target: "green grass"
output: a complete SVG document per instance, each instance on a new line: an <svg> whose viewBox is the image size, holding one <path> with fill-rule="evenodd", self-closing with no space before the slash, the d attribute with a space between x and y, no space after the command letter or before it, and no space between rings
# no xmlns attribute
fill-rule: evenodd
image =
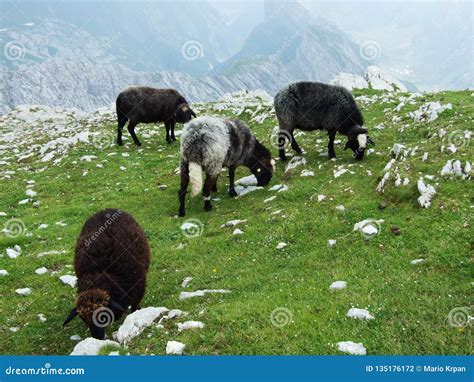
<svg viewBox="0 0 474 382"><path fill-rule="evenodd" d="M158 135L142 139L144 146L137 150L127 133L124 147L114 146L100 150L88 145L79 145L57 166L51 165L43 172L34 171L45 166L31 159L12 169L18 171L0 187L1 208L9 217L0 217L1 226L13 216L22 220L31 236L0 237L0 251L19 243L23 251L17 259L0 258L0 269L6 269L10 275L0 278L0 308L0 354L69 354L76 344L68 338L73 334L88 337L85 325L78 318L63 329L62 323L75 302L75 290L60 283L58 276L72 271L75 241L84 221L95 212L109 206L131 212L146 231L153 252L147 290L141 306L164 306L190 312L186 319L203 320L206 328L178 333L175 321L167 322L164 329L149 328L130 343L124 354L163 354L168 340L185 342L187 354L338 354L336 343L340 341L362 342L370 354L467 354L471 352L472 326L458 328L448 325L448 314L454 308L472 305L472 296L472 182L464 178L443 179L438 173L449 158L472 160L472 148L468 142L455 154L439 151L443 141L431 134L441 127L449 131L472 129L473 97L466 91L423 95L416 104L404 107L401 112L384 114L384 109L395 107L399 102L377 103L362 108L366 123L381 155L372 154L356 164L348 151L342 151L345 139L336 147L338 158L335 163L318 154L326 151L327 137L321 132L311 132L297 139L306 152L307 165L284 175L284 163L277 162L277 173L269 186L281 183L289 186L288 192L274 193L264 188L237 199L227 197L227 175L220 177L213 211L203 211L202 198L187 199L187 217L177 218L179 177L174 172L179 162L178 143L166 145L162 126ZM399 165L400 173L410 178L410 185L396 188L391 181L383 195L375 191L382 170L390 158L389 151L395 142L419 148L417 154ZM430 123L415 123L405 115L427 100L451 102L454 108ZM435 185L437 192L429 209L418 207L416 183L420 175L436 175L437 179L427 182ZM186 290L225 288L233 293L179 301L181 280L187 276L195 278ZM367 218L385 219L380 234L369 241L352 230L354 223ZM261 125L250 122L246 113L241 116L266 145L276 121L268 119ZM18 205L18 201L25 198L26 179L35 179L40 206ZM203 223L203 233L199 237L185 238L179 226L190 217ZM271 312L282 306L291 312L292 320L282 328L271 325ZM369 309L376 319L365 323L344 317L352 306ZM234 236L230 228L223 229L219 226L231 219L249 219L240 227L246 233ZM331 293L328 287L335 280L348 281L347 289ZM342 164L355 173L333 178L333 168ZM55 275L37 276L33 270L43 266L59 272ZM17 296L15 289L29 286L33 293L27 297ZM37 257L38 252L65 249L65 254ZM315 171L315 177L299 177L303 168ZM90 163L78 160L85 154L99 157ZM95 127L114 134L115 124ZM399 225L402 235L396 236L390 230L391 225ZM37 313L46 314L47 322L41 323L36 320ZM417 258L427 259L421 265L411 265L410 261ZM248 169L239 168L238 177L249 175ZM157 127L141 125L139 134ZM326 194L326 201L317 203L317 194ZM401 116L402 122L391 123L393 114ZM279 242L289 243L282 251L275 248ZM381 200L388 203L386 210L377 209ZM329 249L327 239L337 239L337 244ZM109 336L120 326L119 322L108 329ZM369 129L380 123L386 125L384 130ZM429 160L421 162L422 152L429 152ZM275 201L263 203L264 199L277 194ZM45 231L37 228L42 222L50 225ZM334 209L340 203L347 209L343 212ZM64 228L54 223L61 220L68 224ZM16 333L9 332L9 327L19 327ZM167 184L167 190L158 189L159 184ZM403 125L409 125L402 133L397 130ZM283 214L269 214L281 208ZM183 249L176 249L180 243L187 244ZM357 94L377 94L374 90Z"/></svg>

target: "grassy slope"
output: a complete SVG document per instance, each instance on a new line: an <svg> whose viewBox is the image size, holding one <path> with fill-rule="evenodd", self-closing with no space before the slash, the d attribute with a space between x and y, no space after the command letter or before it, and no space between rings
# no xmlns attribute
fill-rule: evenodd
<svg viewBox="0 0 474 382"><path fill-rule="evenodd" d="M234 201L227 196L224 175L219 182L218 201L211 213L203 212L201 197L188 201L186 219L176 218L178 177L173 173L178 164L178 141L171 146L165 145L162 127L159 135L145 140L141 151L128 138L124 147L111 147L100 151L84 145L73 150L60 166L52 166L42 173L18 173L8 182L1 181L0 197L4 211L23 220L33 237L0 238L0 252L15 244L21 245L23 252L18 259L0 258L0 269L7 269L10 275L0 279L0 319L1 329L0 354L68 354L75 344L68 338L74 333L87 337L86 327L78 318L63 330L61 324L74 302L75 290L61 284L57 276L35 274L34 269L43 266L64 274L70 271L75 240L84 221L91 213L106 207L119 207L133 214L148 234L153 256L147 291L142 306L163 306L182 309L190 313L187 318L205 321L205 329L178 333L174 322L168 324L165 330L150 329L133 341L127 351L133 354L162 354L169 339L185 342L189 354L338 354L335 343L345 341L363 342L370 354L469 354L471 328L457 329L446 324L450 309L471 304L470 248L472 231L463 223L472 220L472 185L469 180L437 178L437 194L430 209L421 209L417 204L416 181L421 173L437 175L448 158L472 159L472 148L467 144L455 155L439 152L440 138L427 139L429 129L472 129L473 99L469 92L448 92L425 96L399 113L404 121L392 124L392 114L384 115L383 109L398 105L397 101L364 107L366 125L370 127L383 122L387 129L371 131L381 156L373 154L350 168L355 173L333 178L333 169L336 165L353 163L350 153L342 150L344 140L336 149L339 158L335 163L317 155L325 150L326 138L321 132L309 133L297 140L306 150L307 168L316 172L314 177L300 178L301 167L283 176L284 164L277 162L278 173L270 185L281 183L289 185L289 191L277 194L276 200L264 204L263 200L274 194L267 190L256 191ZM389 150L395 142L420 146L419 154L407 161L410 186L395 188L391 182L383 196L375 191L379 175L389 158ZM454 110L443 113L438 120L428 124L413 123L405 114L426 99L453 103ZM229 288L233 293L179 301L180 282L186 276L195 277L188 290L207 288ZM386 219L380 235L368 241L352 230L353 224L366 218ZM200 219L204 225L203 236L186 239L178 228L188 218ZM17 204L24 197L25 179L34 179L41 207ZM286 307L292 314L292 322L280 329L270 323L270 312L279 307ZM345 318L346 311L352 306L369 309L377 319L367 322ZM232 229L221 229L220 224L232 219L248 219L241 236L232 236ZM260 138L268 143L270 130L277 122L268 119L263 125L249 124ZM327 288L335 279L348 281L348 289L334 293ZM36 258L39 251L66 249L67 254ZM13 292L20 287L32 287L33 293L28 297L20 297ZM402 230L401 237L390 233L390 224L397 224ZM77 160L85 154L100 157L90 163ZM411 259L426 257L426 262L416 266L410 265ZM37 313L44 313L49 321L40 324L36 319ZM326 194L327 200L320 203L311 195ZM107 156L110 152L129 153L130 157ZM383 212L376 207L383 199L389 203ZM420 162L423 151L431 153L427 162ZM269 213L282 208L287 218ZM276 250L279 241L289 243L284 250ZM329 249L327 239L337 239L337 244ZM41 222L50 224L46 230L36 229ZM339 203L346 207L345 213L334 209ZM397 130L405 123L411 126L402 133ZM62 227L53 224L61 219L69 225ZM115 125L97 127L115 132ZM158 190L157 184L168 184L168 190ZM8 330L12 325L20 328L16 334ZM241 167L238 176L248 175L248 171ZM152 130L153 126L141 126L141 130ZM176 249L180 243L188 244L184 249ZM324 140L315 147L318 137ZM95 167L101 161L103 168Z"/></svg>

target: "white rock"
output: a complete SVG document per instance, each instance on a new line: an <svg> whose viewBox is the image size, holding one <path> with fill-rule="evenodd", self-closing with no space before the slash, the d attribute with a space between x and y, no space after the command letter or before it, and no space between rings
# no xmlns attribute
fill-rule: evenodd
<svg viewBox="0 0 474 382"><path fill-rule="evenodd" d="M199 290L192 292L181 292L178 299L182 300L195 297L201 297L207 294L212 293L210 294L218 293L222 294L231 293L231 291L230 290L220 289L215 290L208 289L204 290Z"/></svg>
<svg viewBox="0 0 474 382"><path fill-rule="evenodd" d="M7 216L7 213L3 212L0 212L0 217L4 217Z"/></svg>
<svg viewBox="0 0 474 382"><path fill-rule="evenodd" d="M75 341L80 341L81 339L82 338L78 335L72 335L71 337L70 335L70 340Z"/></svg>
<svg viewBox="0 0 474 382"><path fill-rule="evenodd" d="M166 347L166 354L175 355L182 355L184 351L186 345L180 342L176 341L168 341Z"/></svg>
<svg viewBox="0 0 474 382"><path fill-rule="evenodd" d="M418 198L418 202L422 207L427 208L431 205L431 201L434 196L436 193L436 191L433 186L429 185L425 185L425 184L421 178L420 178L417 183L417 187L419 192L420 192L420 197Z"/></svg>
<svg viewBox="0 0 474 382"><path fill-rule="evenodd" d="M376 220L372 219L366 219L364 220L359 222L354 225L353 230L354 231L359 231L367 235L374 235L378 233L378 226L385 222L384 221L383 219Z"/></svg>
<svg viewBox="0 0 474 382"><path fill-rule="evenodd" d="M43 267L39 268L38 267L35 271L36 274L38 275L42 275L48 272L47 268Z"/></svg>
<svg viewBox="0 0 474 382"><path fill-rule="evenodd" d="M199 225L192 222L186 222L182 224L180 228L181 228L181 230L185 231L197 229L200 229Z"/></svg>
<svg viewBox="0 0 474 382"><path fill-rule="evenodd" d="M21 251L18 251L12 248L7 248L6 250L6 254L8 257L13 259L18 257L20 255Z"/></svg>
<svg viewBox="0 0 474 382"><path fill-rule="evenodd" d="M277 196L276 195L271 197L270 197L264 200L264 204L265 203L275 200Z"/></svg>
<svg viewBox="0 0 474 382"><path fill-rule="evenodd" d="M356 318L362 320L370 320L374 319L374 315L373 317L368 310L364 309L354 308L350 308L346 315L346 316L352 318Z"/></svg>
<svg viewBox="0 0 474 382"><path fill-rule="evenodd" d="M241 185L237 185L235 188L235 190L238 196L239 197L243 196L251 192L263 189L263 187L255 186L249 186L245 187Z"/></svg>
<svg viewBox="0 0 474 382"><path fill-rule="evenodd" d="M369 87L368 82L362 77L358 75L341 72L334 79L330 81L330 84L344 87L349 90L358 89L365 89Z"/></svg>
<svg viewBox="0 0 474 382"><path fill-rule="evenodd" d="M240 235L244 233L243 231L237 228L233 231L233 235Z"/></svg>
<svg viewBox="0 0 474 382"><path fill-rule="evenodd" d="M425 104L420 106L418 110L409 113L409 116L416 122L430 122L436 120L440 114L444 111L448 109L452 109L452 105L453 104L449 103L445 105L441 105L437 100L436 102L428 102Z"/></svg>
<svg viewBox="0 0 474 382"><path fill-rule="evenodd" d="M186 277L185 277L182 282L181 285L182 288L186 288L193 279L193 277L188 277L190 276Z"/></svg>
<svg viewBox="0 0 474 382"><path fill-rule="evenodd" d="M27 189L25 193L25 194L30 197L34 197L37 195L37 191L36 193L35 191L31 189Z"/></svg>
<svg viewBox="0 0 474 382"><path fill-rule="evenodd" d="M112 351L108 353L108 356L118 356L120 355L119 351Z"/></svg>
<svg viewBox="0 0 474 382"><path fill-rule="evenodd" d="M290 162L286 165L285 169L285 173L301 165L305 165L306 163L306 159L303 157L295 156L291 158Z"/></svg>
<svg viewBox="0 0 474 382"><path fill-rule="evenodd" d="M242 178L241 178L236 181L235 180L235 184L239 184L243 186L256 186L258 183L257 178L253 175L249 175L249 176Z"/></svg>
<svg viewBox="0 0 474 382"><path fill-rule="evenodd" d="M286 243L282 242L280 242L276 247L276 249L282 249L286 247L287 245Z"/></svg>
<svg viewBox="0 0 474 382"><path fill-rule="evenodd" d="M176 324L178 325L178 331L181 331L196 328L204 328L205 324L199 321L185 321L185 322Z"/></svg>
<svg viewBox="0 0 474 382"><path fill-rule="evenodd" d="M161 315L169 311L166 307L148 307L136 311L128 315L125 319L123 323L118 330L116 338L120 343L127 342L139 335L140 335L145 328L152 325L155 320Z"/></svg>
<svg viewBox="0 0 474 382"><path fill-rule="evenodd" d="M46 229L48 226L48 224L42 223L44 224L40 224L38 228L39 229Z"/></svg>
<svg viewBox="0 0 474 382"><path fill-rule="evenodd" d="M76 285L77 281L77 277L73 275L64 275L59 277L60 281L64 284L71 286L73 289Z"/></svg>
<svg viewBox="0 0 474 382"><path fill-rule="evenodd" d="M284 184L278 184L276 185L275 185L269 188L268 190L271 191L277 191L286 186L282 185Z"/></svg>
<svg viewBox="0 0 474 382"><path fill-rule="evenodd" d="M347 282L345 281L336 281L332 283L329 288L332 290L338 290L345 289L347 286Z"/></svg>
<svg viewBox="0 0 474 382"><path fill-rule="evenodd" d="M97 157L93 155L85 155L81 157L80 156L80 161L85 161L90 162L94 159L97 159Z"/></svg>
<svg viewBox="0 0 474 382"><path fill-rule="evenodd" d="M20 329L17 327L10 327L9 330L10 332L14 333L18 331Z"/></svg>
<svg viewBox="0 0 474 382"><path fill-rule="evenodd" d="M18 288L20 289L16 289L15 291L18 295L25 296L29 296L32 292L30 288Z"/></svg>
<svg viewBox="0 0 474 382"><path fill-rule="evenodd" d="M330 239L328 241L328 246L331 247L335 245L336 244L336 240Z"/></svg>
<svg viewBox="0 0 474 382"><path fill-rule="evenodd" d="M367 353L366 348L364 347L362 343L355 343L351 341L342 341L344 342L339 342L337 343L339 351L355 355L366 355Z"/></svg>
<svg viewBox="0 0 474 382"><path fill-rule="evenodd" d="M4 269L1 269L0 272L0 276L5 276L9 275L8 271Z"/></svg>
<svg viewBox="0 0 474 382"><path fill-rule="evenodd" d="M51 250L53 251L49 251L38 253L37 257L42 257L52 255L63 254L67 252L63 250L64 251Z"/></svg>
<svg viewBox="0 0 474 382"><path fill-rule="evenodd" d="M345 211L345 207L343 205L339 205L335 207L337 209L335 210L341 211Z"/></svg>
<svg viewBox="0 0 474 382"><path fill-rule="evenodd" d="M245 219L246 220L235 219L237 220L232 220L225 223L220 226L222 228L229 227L233 227L237 225L242 224L248 221Z"/></svg>
<svg viewBox="0 0 474 382"><path fill-rule="evenodd" d="M187 315L187 312L185 312L179 309L173 309L169 311L168 314L161 319L160 320L161 323L162 319L172 319L182 317Z"/></svg>
<svg viewBox="0 0 474 382"><path fill-rule="evenodd" d="M324 201L326 198L326 196L324 195L318 195L317 197L317 201L320 202Z"/></svg>
<svg viewBox="0 0 474 382"><path fill-rule="evenodd" d="M310 177L314 176L314 172L309 170L304 169L304 171L303 169L300 175L302 177Z"/></svg>
<svg viewBox="0 0 474 382"><path fill-rule="evenodd" d="M37 320L40 322L46 322L47 320L44 314L41 313L37 315Z"/></svg>
<svg viewBox="0 0 474 382"><path fill-rule="evenodd" d="M403 83L393 76L386 71L374 65L372 65L367 67L364 77L365 79L372 89L379 90L387 90L391 92L396 91L407 92L407 89Z"/></svg>
<svg viewBox="0 0 474 382"><path fill-rule="evenodd" d="M419 264L425 261L425 260L421 258L419 259L415 259L411 261L410 260L410 264L414 265Z"/></svg>
<svg viewBox="0 0 474 382"><path fill-rule="evenodd" d="M103 347L112 345L113 346L120 346L117 342L109 340L100 340L93 338L89 337L77 343L70 355L98 355L100 351Z"/></svg>

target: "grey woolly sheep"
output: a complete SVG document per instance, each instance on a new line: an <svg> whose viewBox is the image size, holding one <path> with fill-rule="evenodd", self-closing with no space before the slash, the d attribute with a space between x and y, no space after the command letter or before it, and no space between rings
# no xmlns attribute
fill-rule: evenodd
<svg viewBox="0 0 474 382"><path fill-rule="evenodd" d="M274 99L274 105L279 124L279 155L281 160L286 160L285 151L285 140L289 138L292 148L298 153L302 152L294 137L293 131L297 129L305 131L326 130L329 136L328 153L329 158L335 158L334 142L336 133L344 134L349 138L344 149L350 148L354 153L355 159L359 160L363 158L367 143L375 144L367 134L367 130L363 126L363 117L351 93L343 87L329 85L316 82L298 82L290 85L278 92Z"/></svg>
<svg viewBox="0 0 474 382"><path fill-rule="evenodd" d="M180 165L181 177L181 187L178 193L180 203L179 216L185 216L185 197L190 180L192 188L191 196L196 196L203 188L204 204L205 211L211 210L211 191L217 191L216 183L222 167L227 167L229 171L229 195L233 197L237 196L234 186L235 168L241 165L248 167L255 176L259 186L266 186L270 181L274 171L274 162L271 157L271 152L258 141L247 126L240 121L219 117L203 116L195 119L185 125L183 131L181 139L181 161ZM203 187L202 176L203 169L206 174L206 178Z"/></svg>
<svg viewBox="0 0 474 382"><path fill-rule="evenodd" d="M78 315L88 326L93 337L102 340L105 336L105 327L121 317L130 305L132 312L138 309L145 292L147 274L150 262L150 249L144 232L132 216L124 211L113 209L106 209L91 216L85 223L76 243L74 262L75 273L78 278L78 295L75 306L69 314L63 325L65 325Z"/></svg>
<svg viewBox="0 0 474 382"><path fill-rule="evenodd" d="M118 122L117 139L118 145L122 145L122 131L128 119L129 122L127 128L134 141L137 146L141 146L141 143L137 137L134 130L138 123L149 123L164 122L166 130L166 141L170 143L175 140L174 129L176 123L185 123L197 116L190 107L184 97L177 91L173 89L159 89L148 87L129 87L119 94L116 101L116 110Z"/></svg>

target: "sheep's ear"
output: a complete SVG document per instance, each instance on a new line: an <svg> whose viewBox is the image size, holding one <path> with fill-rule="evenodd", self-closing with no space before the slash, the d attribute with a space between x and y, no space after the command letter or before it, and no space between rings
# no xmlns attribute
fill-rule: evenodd
<svg viewBox="0 0 474 382"><path fill-rule="evenodd" d="M349 130L348 135L350 137L354 139L360 134L367 134L368 130L359 125L355 125Z"/></svg>
<svg viewBox="0 0 474 382"><path fill-rule="evenodd" d="M347 150L349 147L349 139L346 143L345 148L344 146L344 150Z"/></svg>
<svg viewBox="0 0 474 382"><path fill-rule="evenodd" d="M71 311L63 324L64 327L67 324L76 317L78 313L76 308L73 308Z"/></svg>
<svg viewBox="0 0 474 382"><path fill-rule="evenodd" d="M191 115L195 118L197 118L197 116L193 110L191 108L190 111Z"/></svg>
<svg viewBox="0 0 474 382"><path fill-rule="evenodd" d="M111 299L109 301L108 307L113 308L120 311L125 312L126 308L125 310L120 304L118 304L115 300Z"/></svg>
<svg viewBox="0 0 474 382"><path fill-rule="evenodd" d="M375 147L375 144L373 140L368 136L367 138L367 142L370 144L374 145Z"/></svg>

